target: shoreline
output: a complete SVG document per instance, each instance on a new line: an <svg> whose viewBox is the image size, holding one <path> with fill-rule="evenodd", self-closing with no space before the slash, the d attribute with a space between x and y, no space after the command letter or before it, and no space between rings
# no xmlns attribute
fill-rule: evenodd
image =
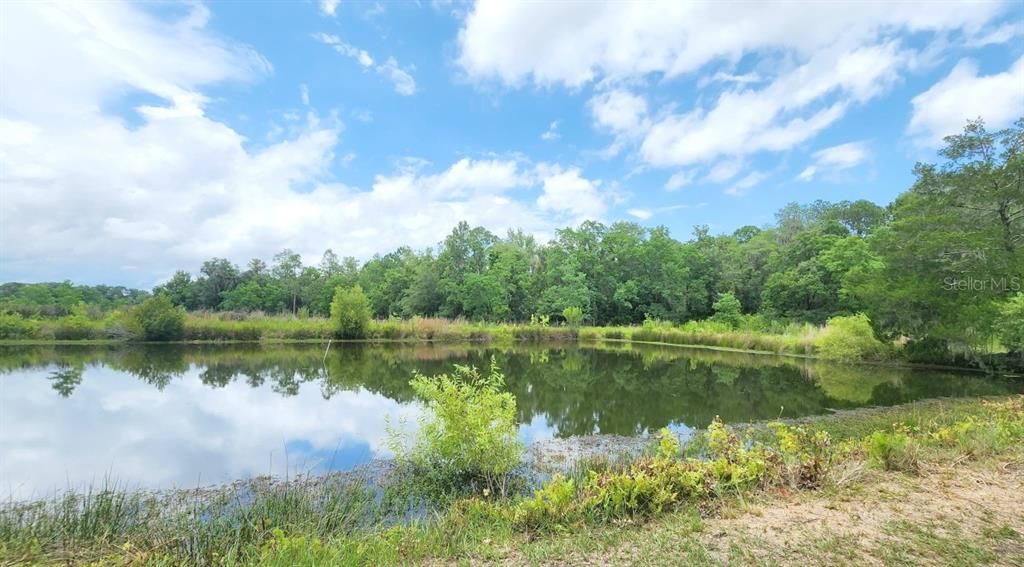
<svg viewBox="0 0 1024 567"><path fill-rule="evenodd" d="M183 346L236 345L316 345L339 344L382 345L441 345L506 346L510 345L567 344L585 345L591 343L632 344L780 357L840 365L869 366L903 369L956 371L1012 378L1024 378L1024 374L1003 370L988 370L975 367L911 362L895 360L835 360L820 355L741 348L695 343L680 343L623 338L613 338L596 335L585 335L584 331L620 328L586 327L570 331L576 336L566 335L561 327L539 328L541 337L533 338L483 336L478 338L467 336L455 336L450 339L423 338L414 336L398 338L375 337L362 339L304 338L270 337L254 339L206 339L163 341L147 341L118 339L0 339L0 347L91 346L119 347L173 345ZM496 326L500 329L514 329L516 326ZM555 329L556 332L546 333L547 329Z"/></svg>

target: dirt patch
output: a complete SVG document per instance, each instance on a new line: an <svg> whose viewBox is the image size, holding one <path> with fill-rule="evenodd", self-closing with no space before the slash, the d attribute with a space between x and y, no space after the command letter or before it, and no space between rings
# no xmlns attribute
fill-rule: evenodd
<svg viewBox="0 0 1024 567"><path fill-rule="evenodd" d="M895 565L990 565L1024 567L1024 460L1000 461L925 467L920 476L854 470L846 472L841 488L811 492L777 492L759 496L757 500L725 505L716 517L705 519L696 531L671 516L634 529L620 542L601 549L527 560L516 552L498 562L556 565Z"/></svg>
<svg viewBox="0 0 1024 567"><path fill-rule="evenodd" d="M967 557L976 556L980 562L998 565L1024 565L1024 469L1020 462L994 464L981 468L954 467L934 468L917 477L895 474L881 474L859 490L828 495L816 494L779 495L734 518L709 520L700 539L710 556L725 564L735 560L738 548L759 562L783 564L820 564L824 557L838 555L860 565L917 564L949 565L956 556L943 555L945 551L958 552Z"/></svg>

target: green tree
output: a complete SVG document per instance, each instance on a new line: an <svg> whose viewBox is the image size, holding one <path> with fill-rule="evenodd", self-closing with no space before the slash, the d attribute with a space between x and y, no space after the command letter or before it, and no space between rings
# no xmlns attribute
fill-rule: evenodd
<svg viewBox="0 0 1024 567"><path fill-rule="evenodd" d="M731 291L720 295L713 305L714 313L712 319L729 325L733 328L737 328L741 320L741 303Z"/></svg>
<svg viewBox="0 0 1024 567"><path fill-rule="evenodd" d="M1015 291L1010 283L1024 279L1024 190L1020 189L1024 173L1024 120L1018 120L1012 128L990 134L981 121L969 122L962 133L948 137L940 154L946 161L941 164L918 164L915 168L916 182L910 190L898 197L892 206L892 222L875 231L870 241L885 266L860 286L858 293L866 299L874 323L889 336L902 335L914 340L947 343L978 357L995 338L999 306Z"/></svg>
<svg viewBox="0 0 1024 567"><path fill-rule="evenodd" d="M141 329L144 339L150 341L165 341L182 339L184 333L185 313L183 308L174 305L167 295L161 293L145 301L134 309L135 320Z"/></svg>
<svg viewBox="0 0 1024 567"><path fill-rule="evenodd" d="M1022 365L1024 362L1024 293L1017 293L1015 296L1000 305L1000 312L997 321L997 330L1000 341L1011 353L1020 355Z"/></svg>
<svg viewBox="0 0 1024 567"><path fill-rule="evenodd" d="M330 311L335 330L339 338L346 339L362 339L367 337L370 321L372 316L370 302L359 284L347 289L339 286L335 291Z"/></svg>

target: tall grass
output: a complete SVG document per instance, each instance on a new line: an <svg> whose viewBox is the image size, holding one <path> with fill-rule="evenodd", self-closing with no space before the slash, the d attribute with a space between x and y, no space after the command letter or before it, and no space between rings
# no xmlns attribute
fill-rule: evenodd
<svg viewBox="0 0 1024 567"><path fill-rule="evenodd" d="M151 562L181 565L246 564L258 559L261 547L280 529L320 537L340 537L397 520L402 515L396 499L357 482L332 476L280 483L259 479L215 490L179 491L162 494L134 491L112 486L80 493L68 491L43 502L12 503L0 509L0 563L20 557L45 557L52 563L85 564L112 556L140 556Z"/></svg>
<svg viewBox="0 0 1024 567"><path fill-rule="evenodd" d="M808 324L791 324L784 326L777 325L761 329L741 326L737 330L723 323L708 320L687 322L681 325L649 320L639 327L591 327L581 330L581 338L590 340L605 339L685 345L706 346L783 354L816 355L815 339L823 330L819 327Z"/></svg>

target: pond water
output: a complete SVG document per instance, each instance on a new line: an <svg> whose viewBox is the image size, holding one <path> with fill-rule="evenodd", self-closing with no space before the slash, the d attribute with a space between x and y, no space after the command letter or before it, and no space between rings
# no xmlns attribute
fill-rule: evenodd
<svg viewBox="0 0 1024 567"><path fill-rule="evenodd" d="M837 409L896 404L927 398L990 395L1024 391L1024 381L959 373L831 364L797 359L674 347L604 345L510 348L334 344L324 359L323 345L221 345L0 347L0 499L44 497L56 490L114 483L130 488L185 488L224 483L260 475L286 476L348 469L384 455L388 426L414 428L420 409L408 383L414 369L427 374L449 371L454 363L486 367L493 356L506 375L507 386L517 398L521 438L528 443L549 439L600 434L643 435L666 426L683 433L705 426L718 414L731 423L822 414Z"/></svg>

